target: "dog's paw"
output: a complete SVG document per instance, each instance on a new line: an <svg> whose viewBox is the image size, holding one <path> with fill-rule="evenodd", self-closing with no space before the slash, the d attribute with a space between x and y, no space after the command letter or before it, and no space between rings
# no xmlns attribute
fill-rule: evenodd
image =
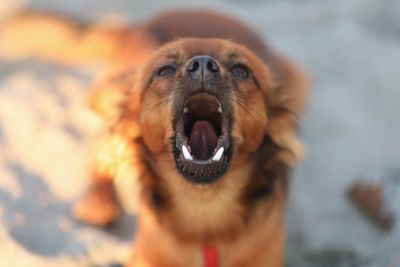
<svg viewBox="0 0 400 267"><path fill-rule="evenodd" d="M113 186L112 181L100 181L102 182L97 182L91 186L87 192L76 203L73 208L73 213L75 218L79 220L92 225L99 226L103 227L108 226L118 218L120 212L120 208L117 200L115 190Z"/></svg>

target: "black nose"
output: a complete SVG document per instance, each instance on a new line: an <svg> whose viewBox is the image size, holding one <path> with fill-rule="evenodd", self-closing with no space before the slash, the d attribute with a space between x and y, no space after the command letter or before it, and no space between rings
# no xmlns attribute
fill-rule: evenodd
<svg viewBox="0 0 400 267"><path fill-rule="evenodd" d="M186 69L189 74L192 78L197 80L204 81L210 80L214 78L218 75L219 71L219 67L217 61L213 58L209 56L203 55L199 56L197 56L190 59Z"/></svg>

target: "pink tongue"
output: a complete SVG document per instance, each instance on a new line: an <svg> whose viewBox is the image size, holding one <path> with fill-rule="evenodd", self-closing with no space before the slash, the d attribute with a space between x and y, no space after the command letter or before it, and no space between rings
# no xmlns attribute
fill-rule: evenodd
<svg viewBox="0 0 400 267"><path fill-rule="evenodd" d="M188 143L191 149L191 152L195 159L204 160L208 159L212 156L213 152L217 145L217 136L215 130L213 126L210 122L203 120L198 120L194 124L189 137Z"/></svg>

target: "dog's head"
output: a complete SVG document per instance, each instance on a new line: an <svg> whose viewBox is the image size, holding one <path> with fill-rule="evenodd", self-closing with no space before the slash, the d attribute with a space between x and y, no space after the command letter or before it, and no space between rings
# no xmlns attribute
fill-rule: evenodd
<svg viewBox="0 0 400 267"><path fill-rule="evenodd" d="M279 90L273 82L268 66L244 46L226 40L212 39L181 39L163 47L148 61L141 74L142 104L140 114L143 142L153 157L165 158L166 154L171 156L171 169L175 168L186 179L193 183L204 184L212 183L223 177L231 166L250 159L260 148L266 135L280 146L286 147L289 152L297 153L293 144L296 143L293 125L285 122L278 113L286 108L279 104L274 90ZM277 110L273 110L274 106L279 106Z"/></svg>

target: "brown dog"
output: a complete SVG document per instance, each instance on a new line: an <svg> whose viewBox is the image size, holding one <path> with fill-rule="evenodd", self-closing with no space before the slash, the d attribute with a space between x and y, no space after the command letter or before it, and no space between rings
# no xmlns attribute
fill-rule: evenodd
<svg viewBox="0 0 400 267"><path fill-rule="evenodd" d="M205 11L177 11L163 14L138 28L97 26L87 27L53 17L35 14L24 14L10 19L0 32L0 50L3 57L16 58L33 54L67 63L81 63L102 62L109 66L109 70L97 84L92 92L90 100L91 106L106 118L109 129L102 139L94 160L92 185L88 192L76 205L74 211L79 219L97 225L107 225L117 218L119 209L112 180L117 175L129 176L138 175L140 186L140 213L133 257L127 266L140 267L214 267L259 266L282 267L284 259L284 211L288 179L292 165L302 156L302 147L297 138L297 124L307 96L308 83L303 74L284 58L271 51L254 33L241 23L231 18ZM33 39L30 47L9 45L19 39L22 31ZM54 39L45 41L37 37L45 29Z"/></svg>

